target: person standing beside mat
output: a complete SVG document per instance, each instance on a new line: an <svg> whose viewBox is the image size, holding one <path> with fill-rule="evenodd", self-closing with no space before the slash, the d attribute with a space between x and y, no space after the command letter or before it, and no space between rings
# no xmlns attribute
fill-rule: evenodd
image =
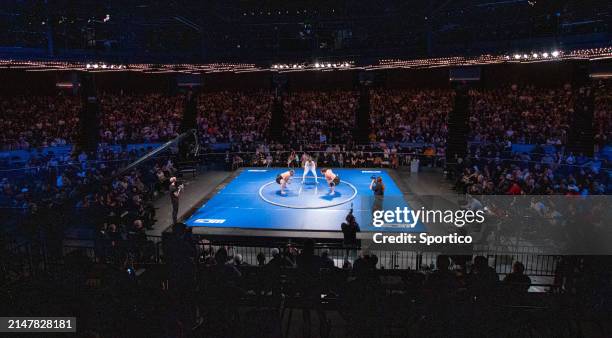
<svg viewBox="0 0 612 338"><path fill-rule="evenodd" d="M169 189L172 206L172 218L173 224L177 224L177 219L179 207L179 198L180 194L184 187L183 184L178 184L177 179L176 177L171 177L169 181L170 181L170 184Z"/></svg>

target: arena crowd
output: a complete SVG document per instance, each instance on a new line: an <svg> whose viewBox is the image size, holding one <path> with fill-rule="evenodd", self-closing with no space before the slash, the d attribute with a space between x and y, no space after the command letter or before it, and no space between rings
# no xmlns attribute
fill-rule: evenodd
<svg viewBox="0 0 612 338"><path fill-rule="evenodd" d="M274 96L271 92L210 92L197 95L197 122L201 142L208 148L224 142L232 147L225 156L229 166L274 166L301 167L305 154L313 156L321 166L348 167L380 167L399 168L418 160L421 166L443 166L448 114L452 108L454 95L451 89L378 89L370 90L371 122L370 145L357 145L352 142L353 116L358 104L359 92L345 90L293 92L281 96L286 116L284 138L291 142L281 143L267 141ZM145 172L139 169L107 182L119 167L138 157L143 151L111 151L109 145L162 142L177 136L184 104L184 95L104 93L99 96L101 109L100 130L101 147L97 154L74 153L58 156L35 149L74 144L78 131L80 100L63 92L55 96L16 96L0 98L2 132L0 143L1 149L26 149L32 153L21 174L3 177L0 204L34 214L68 202L76 208L102 208L101 215L121 215L127 210L142 217L153 193L161 191L174 170L171 163L160 163ZM493 89L471 89L470 154L459 162L455 175L459 191L475 194L603 194L610 191L610 161L605 158L591 158L565 151L569 118L573 112L574 90L568 83L554 88L511 85ZM609 83L596 85L595 126L597 144L600 148L609 143L612 117ZM537 148L529 153L512 153L511 146L518 143L536 144ZM85 194L81 189L93 182L104 182L102 190ZM151 216L137 218L145 228L151 225ZM555 152L545 151L545 146L554 147ZM123 226L132 227L135 220L131 220ZM70 199L80 195L78 202Z"/></svg>
<svg viewBox="0 0 612 338"><path fill-rule="evenodd" d="M62 156L51 154L36 153L31 156L25 168L17 174L3 178L0 184L0 207L7 216L3 231L14 233L29 240L47 239L60 250L64 236L70 237L68 230L83 229L93 230L93 234L101 245L100 254L111 256L117 252L116 248L137 244L149 247L145 231L155 223L155 209L151 203L155 197L167 191L169 178L177 173L170 157L155 158L150 166L136 168L119 175L119 170L152 149L146 148L129 151L115 151L101 147L93 159L84 153ZM135 254L144 255L137 246ZM150 247L146 253L151 259Z"/></svg>
<svg viewBox="0 0 612 338"><path fill-rule="evenodd" d="M570 118L574 109L575 88L567 84L552 88L540 88L529 85L513 85L490 89L471 89L470 140L476 142L500 143L504 142L562 146L566 144ZM426 143L438 148L445 148L448 115L452 108L454 95L451 89L371 89L370 94L371 128L370 141L375 142ZM0 147L5 150L65 145L74 143L78 131L80 100L76 97L63 93L56 96L17 96L0 98L1 117L0 126L6 131L0 140ZM99 96L101 106L100 135L101 142L111 144L150 143L166 141L177 136L183 108L184 95L106 93ZM352 134L355 124L353 116L358 104L359 92L338 90L295 92L282 95L283 108L287 118L284 124L284 136L293 144L352 144ZM255 142L267 143L274 95L268 91L244 92L224 92L201 93L197 99L198 127L203 142L209 144L223 143L248 144ZM612 119L609 84L604 82L596 87L595 116L596 143L601 147L609 143L610 125Z"/></svg>
<svg viewBox="0 0 612 338"><path fill-rule="evenodd" d="M473 322L486 312L490 329L512 314L488 311L493 304L524 306L533 304L527 294L533 282L525 265L515 260L510 271L500 276L486 257L438 256L433 261L399 276L385 273L394 267L367 250L348 253L343 261L334 260L328 250L315 250L313 241L257 252L255 263L231 245L215 245L197 240L181 223L176 224L173 236L164 242L163 272L156 271L154 264L138 270L139 264L157 261L155 243L149 240L145 231L154 225L156 217L152 201L167 192L170 178L178 173L172 156L162 155L148 164L121 174L117 171L149 151L151 147L127 151L126 144L157 143L177 137L184 103L183 94L101 94L100 147L96 153L70 152L65 155L42 152L45 147L74 144L78 132L80 101L69 95L1 98L0 147L5 150L27 150L31 155L23 167L4 170L0 188L0 207L9 213L10 227L32 242L45 236L50 252L62 257L68 225L78 225L95 232L95 263L78 250L65 257L66 269L78 291L50 282L56 292L86 298L102 286L105 291L101 304L79 309L85 318L96 318L101 311L108 322L97 326L117 333L154 336L164 331L169 337L201 324L201 317L206 317L206 336L232 336L237 322L258 320L255 336L264 332L274 337L280 330L278 309L288 304L300 304L303 318L303 336L310 336L316 321L322 337L330 336L331 321L321 305L333 306L347 322L347 334L371 336L384 331L382 323L371 318L390 318L380 301L399 301L396 313L409 309L415 316L410 325L413 330L445 336L457 328L447 323ZM374 89L370 91L371 121L370 145L359 145L352 142L353 116L359 100L358 91L300 92L285 94L282 103L286 114L284 144L267 140L275 96L268 91L200 93L197 98L197 122L201 144L211 153L215 145L227 144L231 147L223 156L228 167L251 166L302 167L305 154L313 156L321 166L403 168L418 160L421 166L443 167L447 132L447 119L453 103L453 91L441 89ZM574 98L571 85L548 88L515 85L496 89L472 89L469 154L448 175L454 178L456 191L476 195L594 195L611 193L610 160L590 157L565 151ZM595 104L595 130L599 149L610 142L611 102L607 86L601 86ZM570 289L575 266L584 266L584 262L559 263L550 292ZM148 270L153 280L168 282L168 293L147 286L141 270ZM241 316L245 302L275 309L258 315ZM536 146L531 152L512 152L512 144L530 143ZM162 311L150 311L151 296L168 304ZM458 314L470 313L471 321L459 320ZM50 305L31 302L39 310ZM140 318L148 318L147 325L138 325Z"/></svg>

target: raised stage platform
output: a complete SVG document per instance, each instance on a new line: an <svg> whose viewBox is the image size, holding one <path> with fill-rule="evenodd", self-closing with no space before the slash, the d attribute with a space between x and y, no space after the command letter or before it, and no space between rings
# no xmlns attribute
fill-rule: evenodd
<svg viewBox="0 0 612 338"><path fill-rule="evenodd" d="M325 180L318 176L318 183L314 177L308 177L302 182L302 169L296 169L294 177L285 194L280 194L280 186L274 181L277 175L289 169L283 168L245 168L235 172L191 210L185 218L185 223L192 228L194 234L270 237L295 237L342 238L341 225L352 208L362 231L398 231L395 227L372 227L373 194L369 187L372 176L382 177L385 187L384 209L411 207L404 197L405 193L396 183L394 178L384 169L333 169L341 180L334 194L330 194ZM425 227L419 223L409 231L418 232L425 232Z"/></svg>

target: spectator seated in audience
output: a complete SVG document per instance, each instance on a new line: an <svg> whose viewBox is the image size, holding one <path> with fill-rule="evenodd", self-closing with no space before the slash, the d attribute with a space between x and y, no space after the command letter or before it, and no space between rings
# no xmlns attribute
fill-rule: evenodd
<svg viewBox="0 0 612 338"><path fill-rule="evenodd" d="M449 257L444 255L438 255L436 259L436 269L428 275L424 286L438 295L448 294L458 289L460 285L457 274L449 269L451 261Z"/></svg>
<svg viewBox="0 0 612 338"><path fill-rule="evenodd" d="M488 265L487 258L483 256L476 256L474 259L472 268L470 272L467 276L467 286L473 294L485 295L495 290L499 281L499 278L496 271Z"/></svg>
<svg viewBox="0 0 612 338"><path fill-rule="evenodd" d="M505 277L503 281L504 285L512 292L517 294L524 293L528 291L531 284L531 278L524 274L525 266L520 262L515 262L512 267L512 272Z"/></svg>

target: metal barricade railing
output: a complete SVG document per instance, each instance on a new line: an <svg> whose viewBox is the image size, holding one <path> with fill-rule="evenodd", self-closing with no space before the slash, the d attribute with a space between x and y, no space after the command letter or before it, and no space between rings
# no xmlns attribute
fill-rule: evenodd
<svg viewBox="0 0 612 338"><path fill-rule="evenodd" d="M542 254L525 248L525 250L509 252L490 250L492 251L474 251L472 257L479 255L487 257L491 266L500 274L510 274L514 262L521 262L525 267L525 273L534 276L550 277L554 276L559 256ZM420 271L434 269L439 252L398 250L394 251L380 250L368 250L368 255L374 255L378 258L377 268L381 269L410 270ZM257 255L262 253L267 263L272 257L272 249L277 248L281 253L287 250L287 246L273 244L257 246L223 241L225 242L210 242L200 246L200 254L212 253L222 247L226 248L230 257L240 254L243 262L252 265L257 265ZM325 251L336 267L341 268L347 260L351 263L364 252L357 249L349 249L336 245L319 244L315 248L315 254L320 255ZM288 247L292 250L299 250L299 246L293 244Z"/></svg>
<svg viewBox="0 0 612 338"><path fill-rule="evenodd" d="M325 166L344 167L348 168L355 167L373 167L388 168L409 167L414 159L418 160L421 167L426 166L439 168L443 168L446 163L444 155L428 155L415 152L400 152L392 154L388 154L378 151L362 151L363 155L355 157L363 160L353 164L350 160L353 153L360 153L360 151L346 151L338 152L316 151L304 151L317 159L317 165L321 167ZM200 155L203 161L209 160L224 161L228 169L235 170L244 167L300 167L301 163L299 159L288 163L288 158L292 151L270 151L270 156L264 153L254 152L205 153ZM342 152L343 158L341 162L338 156ZM300 156L303 152L295 152ZM398 158L395 162L393 159L394 156ZM324 159L323 154L329 155Z"/></svg>
<svg viewBox="0 0 612 338"><path fill-rule="evenodd" d="M6 266L7 261L2 261L2 271L12 273L2 278L3 282L13 276L27 277L35 275L57 265L66 263L65 257L77 252L79 257L85 257L94 262L102 263L111 262L117 252L109 252L100 249L105 244L105 240L98 240L87 243L76 243L64 244L61 249L62 257L53 257L50 265L47 260L46 246L25 242L12 246L10 258L12 265ZM533 252L509 253L490 251L474 251L472 257L479 255L487 257L490 264L499 275L506 275L510 273L514 262L521 262L525 267L525 274L531 277L541 277L549 279L555 275L560 256L544 255ZM266 263L272 259L273 250L277 249L282 253L291 250L295 255L301 250L301 246L296 244L284 245L280 243L271 243L267 245L246 245L241 243L221 242L194 243L197 254L200 259L213 255L221 247L226 248L231 259L241 254L243 262L253 266L258 266L258 255L263 254ZM438 252L414 251L368 250L368 255L377 257L377 268L386 270L411 271L428 271L434 269ZM132 264L138 265L157 264L165 264L162 237L158 236L147 236L147 243L151 249L142 260L138 260L139 255L133 251L138 245L125 240L113 248L122 251ZM357 249L345 248L337 244L320 244L315 245L315 254L321 256L325 251L336 267L342 268L350 267L363 252Z"/></svg>

